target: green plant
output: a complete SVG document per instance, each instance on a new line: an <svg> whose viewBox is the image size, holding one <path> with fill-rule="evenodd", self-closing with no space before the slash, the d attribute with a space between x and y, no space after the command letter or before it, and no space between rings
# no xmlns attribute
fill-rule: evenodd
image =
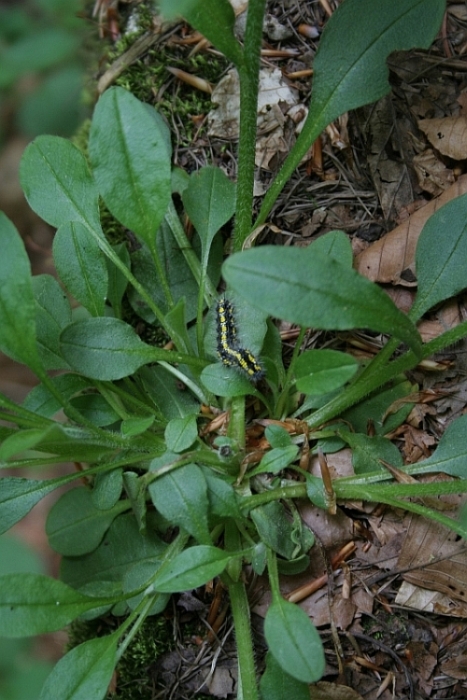
<svg viewBox="0 0 467 700"><path fill-rule="evenodd" d="M84 57L80 51L83 35L83 21L77 16L82 6L80 0L30 0L12 7L6 4L0 8L0 59L2 67L0 74L0 101L8 103L9 109L5 113L14 112L14 125L18 131L32 138L41 133L53 133L65 136L71 135L83 119L84 110L81 99L84 71Z"/></svg>
<svg viewBox="0 0 467 700"><path fill-rule="evenodd" d="M0 395L2 465L14 468L64 461L85 462L85 470L58 479L3 478L0 499L0 529L7 530L53 489L84 478L87 486L68 491L50 511L46 529L52 547L63 555L61 582L29 573L0 577L0 622L3 634L21 637L59 628L80 616L94 617L110 610L126 617L113 633L77 645L59 663L45 684L41 698L104 698L113 669L148 616L163 611L171 594L192 589L219 575L229 592L238 646L240 698L278 700L293 691L293 698L308 697L308 685L321 677L325 660L319 636L305 613L281 597L278 575L303 570L314 538L295 512L294 499L306 498L324 509L332 496L320 480L298 467L299 446L315 440L330 451L338 442L352 447L356 475L333 482L334 496L381 502L426 515L466 536L466 524L407 499L467 490L465 475L465 415L450 425L431 458L404 468L399 451L382 435L408 415L407 404L384 421L386 409L413 390L403 373L428 356L467 335L467 322L424 345L415 325L426 311L467 287L462 262L467 251L467 196L460 197L438 211L424 227L417 250L418 293L414 306L406 317L378 287L353 271L350 245L342 232L331 232L304 250L265 247L239 252L253 227L264 221L278 193L310 144L327 123L346 110L376 99L389 90L385 60L390 50L430 45L445 10L441 0L381 0L347 0L328 23L314 65L313 100L304 130L263 203L258 220L252 225L252 204L257 78L264 0L251 0L243 49L233 35L233 13L227 1L169 2L236 64L241 80L241 125L237 189L218 168L207 167L189 177L171 169L170 133L158 113L121 88L108 89L96 106L89 137L90 170L83 154L67 140L41 136L26 149L21 168L22 185L31 207L57 230L53 250L56 267L65 289L80 305L73 310L57 281L46 274L31 279L27 257L13 225L2 215L0 348L10 356L30 367L41 381L20 407ZM364 367L345 353L327 350L300 351L306 327L332 330L369 329L392 336L380 353ZM267 567L273 599L264 624L269 653L258 689L243 569L245 561L259 574ZM260 403L263 417L300 419L307 435L292 438L282 427L270 425L265 432L271 449L252 460L246 454L245 397L251 395ZM162 327L176 349L162 349L143 342L124 318L124 297L146 323ZM137 237L137 251L109 243L100 224L99 195L114 217ZM227 300L215 311L222 249L219 232L235 214L234 253L223 265ZM270 315L298 324L302 329L289 367L283 367L280 337ZM201 405L230 409L227 433L210 443L204 432ZM450 482L398 484L382 465L381 458L410 475L439 471L459 478ZM178 194L198 236L189 242L171 197ZM255 384L237 366L242 358L247 369L260 363L266 378ZM364 434L368 415L375 419L376 437ZM54 417L63 408L66 421Z"/></svg>

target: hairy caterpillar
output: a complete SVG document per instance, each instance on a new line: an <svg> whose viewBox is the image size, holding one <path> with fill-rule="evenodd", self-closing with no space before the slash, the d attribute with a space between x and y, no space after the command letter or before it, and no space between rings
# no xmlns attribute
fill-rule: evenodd
<svg viewBox="0 0 467 700"><path fill-rule="evenodd" d="M264 370L253 354L247 349L241 347L238 343L233 304L227 298L220 298L217 303L216 310L217 352L223 364L238 369L247 376L249 380L255 383L261 379L264 375Z"/></svg>

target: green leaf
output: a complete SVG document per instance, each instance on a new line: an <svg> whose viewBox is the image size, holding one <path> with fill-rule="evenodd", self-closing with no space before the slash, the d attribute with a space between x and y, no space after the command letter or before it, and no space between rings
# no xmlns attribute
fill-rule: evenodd
<svg viewBox="0 0 467 700"><path fill-rule="evenodd" d="M22 405L25 408L39 415L50 418L62 408L62 405L56 397L51 394L49 389L42 384L39 384L30 391ZM63 374L50 378L66 401L76 394L83 390L90 388L90 383L84 378L77 375L69 374Z"/></svg>
<svg viewBox="0 0 467 700"><path fill-rule="evenodd" d="M152 349L141 341L132 327L117 318L101 318L87 319L70 324L62 333L60 338L62 354L71 367L88 377L105 381L114 380L130 375L153 358Z"/></svg>
<svg viewBox="0 0 467 700"><path fill-rule="evenodd" d="M72 649L57 663L43 686L39 700L50 700L57 697L57 688L60 693L60 700L101 700L107 696L108 687L117 661L118 630L117 633L89 640Z"/></svg>
<svg viewBox="0 0 467 700"><path fill-rule="evenodd" d="M277 597L269 608L265 618L264 633L271 654L282 669L303 683L312 683L318 681L324 673L325 662L323 649L319 634L304 611L296 605Z"/></svg>
<svg viewBox="0 0 467 700"><path fill-rule="evenodd" d="M293 541L294 527L286 515L284 507L279 501L274 501L251 510L250 514L262 541L272 549L286 559L291 559L295 553L296 547Z"/></svg>
<svg viewBox="0 0 467 700"><path fill-rule="evenodd" d="M53 245L53 253L56 269L62 281L70 294L78 301L94 316L103 316L105 311L105 301L107 293L108 279L106 259L102 253L95 239L90 233L88 228L79 222L69 222L60 226L55 235Z"/></svg>
<svg viewBox="0 0 467 700"><path fill-rule="evenodd" d="M238 370L234 368L226 366L220 363L217 363L206 366L201 373L201 380L206 388L212 393L218 396L227 397L241 396L254 394L256 390L251 381Z"/></svg>
<svg viewBox="0 0 467 700"><path fill-rule="evenodd" d="M200 468L194 464L188 464L164 475L150 484L149 491L153 502L157 510L171 523L181 527L203 544L211 543L207 514L209 506L206 481Z"/></svg>
<svg viewBox="0 0 467 700"><path fill-rule="evenodd" d="M226 0L162 0L160 6L161 12L165 17L170 18L181 15L231 61L238 66L243 60L242 50L234 35L235 16L231 4Z"/></svg>
<svg viewBox="0 0 467 700"><path fill-rule="evenodd" d="M119 500L113 507L106 510L97 509L94 505L91 491L85 488L75 488L62 495L49 512L46 525L46 531L50 546L56 551L63 555L78 556L91 552L99 545L105 533L116 516L128 508L128 502Z"/></svg>
<svg viewBox="0 0 467 700"><path fill-rule="evenodd" d="M224 570L232 556L224 551L212 546L201 545L188 548L175 557L172 561L162 566L154 581L154 590L166 593L180 592L194 589L204 584L217 576Z"/></svg>
<svg viewBox="0 0 467 700"><path fill-rule="evenodd" d="M79 221L98 232L101 232L98 202L98 193L84 156L79 149L66 139L50 136L39 136L25 149L20 168L20 179L27 200L33 210L46 221L56 228L69 221Z"/></svg>
<svg viewBox="0 0 467 700"><path fill-rule="evenodd" d="M260 684L261 696L262 700L283 700L286 698L293 698L293 700L310 700L310 691L308 683L299 681L284 670L275 660L270 651L266 656L266 669L261 679Z"/></svg>
<svg viewBox="0 0 467 700"><path fill-rule="evenodd" d="M250 477L260 473L273 473L275 474L284 469L296 459L298 452L298 448L295 444L280 448L274 448L265 454L261 460L260 464L250 472L248 474Z"/></svg>
<svg viewBox="0 0 467 700"><path fill-rule="evenodd" d="M208 166L191 175L189 185L183 192L182 199L187 213L200 237L202 246L202 258L203 264L207 264L209 254L213 238L220 229L234 214L236 201L235 186L219 168Z"/></svg>
<svg viewBox="0 0 467 700"><path fill-rule="evenodd" d="M415 327L380 288L345 265L320 253L312 253L312 246L308 250L268 246L233 254L223 265L223 273L227 282L240 295L249 300L251 304L269 314L302 326L330 330L348 330L356 328L369 328L376 331L392 334L404 341L416 352L420 352L420 337Z"/></svg>
<svg viewBox="0 0 467 700"><path fill-rule="evenodd" d="M467 257L467 195L463 195L450 201L435 212L428 220L423 228L417 245L416 256L416 271L418 283L417 295L413 306L409 313L410 317L414 320L418 320L425 312L440 302L459 293L467 287L467 280L465 272L465 261Z"/></svg>
<svg viewBox="0 0 467 700"><path fill-rule="evenodd" d="M101 543L92 553L78 557L64 557L61 566L61 578L68 584L75 588L82 588L92 583L103 583L108 585L109 590L114 590L114 583L121 583L127 571L134 565L159 558L163 555L167 545L160 540L155 533L156 524L154 514L148 514L148 529L146 534L141 534L133 513L126 513L119 516L112 522Z"/></svg>
<svg viewBox="0 0 467 700"><path fill-rule="evenodd" d="M167 424L164 435L167 449L176 453L180 453L192 446L198 436L197 416L193 414L182 417L173 419Z"/></svg>
<svg viewBox="0 0 467 700"><path fill-rule="evenodd" d="M291 437L289 433L286 429L279 425L267 425L265 432L265 437L273 448L284 448L289 446L292 444Z"/></svg>
<svg viewBox="0 0 467 700"><path fill-rule="evenodd" d="M334 391L342 386L354 376L358 369L358 363L351 355L333 350L308 350L299 356L294 366L297 389L306 394L317 395L324 394Z"/></svg>
<svg viewBox="0 0 467 700"><path fill-rule="evenodd" d="M45 274L32 277L32 284L36 305L36 323L37 345L41 359L46 369L69 369L69 366L61 356L60 351L59 336L64 327L71 323L71 309L67 298L56 279L50 275Z"/></svg>
<svg viewBox="0 0 467 700"><path fill-rule="evenodd" d="M107 510L113 508L116 504L121 496L123 485L123 469L113 469L106 472L96 475L91 495L93 505L100 510Z"/></svg>
<svg viewBox="0 0 467 700"><path fill-rule="evenodd" d="M311 243L309 247L310 248L309 255L313 254L317 252L322 255L326 255L347 266L352 268L353 260L353 254L351 244L348 236L343 231L337 230L328 232Z"/></svg>
<svg viewBox="0 0 467 700"><path fill-rule="evenodd" d="M0 577L0 626L3 636L12 637L31 636L60 629L85 612L109 603L109 599L93 598L85 596L69 587L63 583L42 575L23 573L18 574L10 574Z"/></svg>
<svg viewBox="0 0 467 700"><path fill-rule="evenodd" d="M26 478L8 477L3 477L0 482L0 533L5 532L21 519L43 498L49 493L58 487L61 483L56 480L38 480Z"/></svg>
<svg viewBox="0 0 467 700"><path fill-rule="evenodd" d="M41 365L39 358L36 340L35 319L35 306L32 289L30 266L29 260L22 241L15 227L5 215L0 211L0 241L2 253L0 259L0 288L1 292L0 307L0 350L10 357L29 366L34 371L40 371Z"/></svg>
<svg viewBox="0 0 467 700"><path fill-rule="evenodd" d="M425 473L440 472L465 479L467 476L467 445L466 441L467 427L467 415L463 415L451 423L446 430L441 439L436 450L429 458L409 467L411 473Z"/></svg>
<svg viewBox="0 0 467 700"><path fill-rule="evenodd" d="M108 281L108 300L112 307L115 317L122 318L121 304L122 300L128 285L128 281L120 269L117 268L113 262L106 258ZM130 268L130 255L126 244L122 243L113 247L114 251L126 268Z"/></svg>
<svg viewBox="0 0 467 700"><path fill-rule="evenodd" d="M79 411L82 416L87 420L97 426L109 426L119 421L120 417L116 411L101 394L95 393L82 394L71 399L70 404Z"/></svg>
<svg viewBox="0 0 467 700"><path fill-rule="evenodd" d="M158 408L165 418L169 420L173 418L182 417L191 413L198 413L199 409L199 404L191 392L186 391L184 387L180 387L180 382L174 376L170 374L162 367L156 367L144 367L138 372L138 376L148 396Z"/></svg>
<svg viewBox="0 0 467 700"><path fill-rule="evenodd" d="M356 474L361 474L378 470L386 471L380 460L384 461L395 467L401 467L403 463L402 455L395 445L388 439L377 435L371 436L359 433L354 433L344 430L338 430L339 436L343 438L352 449L352 463Z"/></svg>
<svg viewBox="0 0 467 700"><path fill-rule="evenodd" d="M390 90L386 60L390 53L397 50L407 50L413 47L428 48L439 30L445 9L445 0L380 0L376 6L373 0L346 0L327 22L319 43L319 48L313 63L313 85L311 105L307 121L311 123L318 121L325 126L345 112L371 102L375 102Z"/></svg>
<svg viewBox="0 0 467 700"><path fill-rule="evenodd" d="M20 430L5 439L0 446L0 461L5 461L11 458L12 456L33 448L40 443L51 429L52 427L48 426L44 428L30 429Z"/></svg>
<svg viewBox="0 0 467 700"><path fill-rule="evenodd" d="M89 149L93 170L99 191L112 214L126 227L153 248L157 231L165 215L171 195L170 152L167 146L166 135L158 120L145 105L129 92L119 87L111 87L101 96L95 108L90 134Z"/></svg>
<svg viewBox="0 0 467 700"><path fill-rule="evenodd" d="M413 404L406 399L416 388L404 377L397 377L385 389L375 392L355 406L343 413L341 418L351 424L356 433L367 433L368 423L370 419L376 434L381 435L387 434L401 425L412 409ZM397 402L401 406L395 410L391 406Z"/></svg>
<svg viewBox="0 0 467 700"><path fill-rule="evenodd" d="M213 473L211 468L201 466L202 471L207 483L210 512L215 516L222 518L233 518L241 521L242 516L239 507L237 495L233 487L224 479Z"/></svg>

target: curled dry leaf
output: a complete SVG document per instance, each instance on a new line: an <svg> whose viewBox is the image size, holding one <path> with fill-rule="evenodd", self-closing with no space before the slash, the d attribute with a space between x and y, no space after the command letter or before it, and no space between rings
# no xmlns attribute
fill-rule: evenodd
<svg viewBox="0 0 467 700"><path fill-rule="evenodd" d="M467 192L467 175L463 175L450 187L436 199L430 202L410 216L408 220L402 223L381 239L372 244L355 259L355 266L358 272L373 281L408 286L414 286L414 276L409 272L413 270L417 242L423 226L431 215L450 200Z"/></svg>
<svg viewBox="0 0 467 700"><path fill-rule="evenodd" d="M423 131L430 142L440 153L455 160L463 160L467 158L467 117L461 115L432 119L425 119L418 122L419 128Z"/></svg>

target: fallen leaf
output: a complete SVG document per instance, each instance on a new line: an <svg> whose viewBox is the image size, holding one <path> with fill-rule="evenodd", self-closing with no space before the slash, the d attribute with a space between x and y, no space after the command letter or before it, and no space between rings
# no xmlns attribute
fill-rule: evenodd
<svg viewBox="0 0 467 700"><path fill-rule="evenodd" d="M467 158L467 117L460 115L431 119L423 119L418 122L419 127L423 131L434 148L442 154L456 160L463 160Z"/></svg>
<svg viewBox="0 0 467 700"><path fill-rule="evenodd" d="M358 272L373 281L408 286L413 286L413 279L407 282L404 278L405 271L413 269L414 263L416 246L422 229L429 217L442 206L452 199L467 192L467 175L463 175L450 187L438 197L413 213L408 220L402 223L381 239L373 243L355 259L355 266Z"/></svg>

